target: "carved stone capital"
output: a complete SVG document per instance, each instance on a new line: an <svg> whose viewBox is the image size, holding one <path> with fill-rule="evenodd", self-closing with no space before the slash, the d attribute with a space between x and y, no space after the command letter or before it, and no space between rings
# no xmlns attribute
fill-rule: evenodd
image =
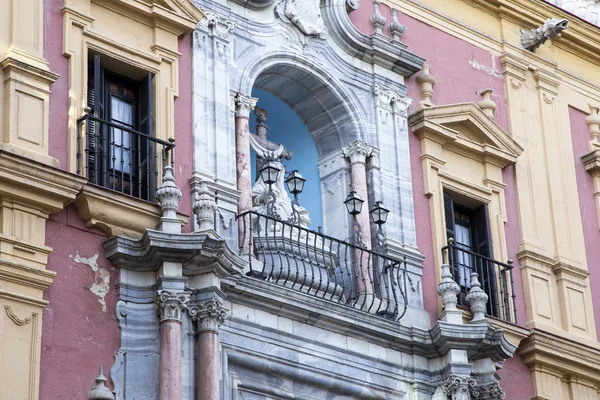
<svg viewBox="0 0 600 400"><path fill-rule="evenodd" d="M472 388L471 395L473 400L501 400L505 399L505 393L498 383L499 382L494 382L487 385L478 385Z"/></svg>
<svg viewBox="0 0 600 400"><path fill-rule="evenodd" d="M188 313L193 320L198 322L198 332L212 331L217 332L220 325L224 322L227 317L227 314L229 310L222 306L223 305L214 299L208 301L190 306L188 310Z"/></svg>
<svg viewBox="0 0 600 400"><path fill-rule="evenodd" d="M374 148L371 146L359 140L357 140L342 148L343 156L350 159L351 163L359 162L360 163L365 163L367 157L370 157L373 153Z"/></svg>
<svg viewBox="0 0 600 400"><path fill-rule="evenodd" d="M172 321L181 322L181 316L184 310L188 308L188 304L190 293L188 292L172 292L160 290L156 299L156 303L158 308L158 312L160 323L167 321Z"/></svg>
<svg viewBox="0 0 600 400"><path fill-rule="evenodd" d="M207 12L204 19L200 21L198 25L199 29L206 31L211 36L215 36L224 40L229 41L234 28L236 24L232 21L222 18L216 14L211 12Z"/></svg>
<svg viewBox="0 0 600 400"><path fill-rule="evenodd" d="M470 400L471 398L470 394L476 383L475 379L468 377L464 377L455 375L451 375L442 386L442 389L445 394L451 397L452 400Z"/></svg>
<svg viewBox="0 0 600 400"><path fill-rule="evenodd" d="M244 117L249 118L250 114L256 105L258 99L238 93L232 92L231 95L232 101L232 105L235 111L235 117Z"/></svg>

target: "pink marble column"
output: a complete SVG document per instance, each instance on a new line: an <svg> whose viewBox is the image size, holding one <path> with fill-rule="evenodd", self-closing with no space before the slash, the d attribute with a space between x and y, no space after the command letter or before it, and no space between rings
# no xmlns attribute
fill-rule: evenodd
<svg viewBox="0 0 600 400"><path fill-rule="evenodd" d="M157 302L160 320L160 333L159 396L159 400L177 400L182 398L182 387L181 324L181 317L182 313L187 307L187 303L189 299L189 293L176 293L165 291L159 291Z"/></svg>
<svg viewBox="0 0 600 400"><path fill-rule="evenodd" d="M237 93L233 99L235 107L236 156L236 168L237 188L240 193L238 205L238 215L252 209L252 196L250 143L249 134L249 117L250 113L256 104L257 99ZM248 250L250 239L247 232L244 238L244 230L248 231L249 228L250 218L245 218L238 221L238 227L239 231L238 241L239 245L244 251Z"/></svg>
<svg viewBox="0 0 600 400"><path fill-rule="evenodd" d="M372 155L373 148L361 141L357 140L342 149L343 155L350 160L351 174L351 190L355 192L364 201L361 213L356 216L358 223L360 224L362 241L367 249L371 249L371 233L370 228L366 170L366 158ZM356 257L361 260L357 263L357 269L356 273L358 278L359 288L359 293L372 292L373 274L370 266L368 253L358 251Z"/></svg>
<svg viewBox="0 0 600 400"><path fill-rule="evenodd" d="M189 312L193 319L198 322L197 338L198 342L197 375L197 398L201 400L220 400L220 382L221 370L219 349L218 328L224 321L227 315L227 311L217 300L210 300L191 307Z"/></svg>

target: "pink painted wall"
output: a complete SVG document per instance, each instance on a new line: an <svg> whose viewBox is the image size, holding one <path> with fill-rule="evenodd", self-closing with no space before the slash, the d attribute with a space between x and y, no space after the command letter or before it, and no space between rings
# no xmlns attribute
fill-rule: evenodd
<svg viewBox="0 0 600 400"><path fill-rule="evenodd" d="M426 58L431 67L431 72L436 78L435 92L432 100L435 104L444 104L464 102L478 102L481 98L477 95L483 88L491 88L494 92L492 99L497 103L496 122L505 130L509 130L504 78L499 60L490 53L411 17L401 14L398 20L409 28L402 38L403 43L408 44L408 50ZM438 317L438 297L436 291L436 276L440 273L439 266L434 265L433 260L434 253L441 250L433 248L429 200L424 194L423 172L420 158L421 152L419 139L414 134L409 134L414 202L418 248L426 256L423 272L424 305L434 322ZM514 275L517 310L517 319L522 326L526 319L523 291L519 264L517 258L519 234L514 167L507 167L503 173L503 179L507 186L505 192L507 219L505 230L509 257L514 261ZM533 393L530 372L519 356L515 355L512 359L506 361L499 373L511 385L502 385L506 391L506 398L517 400L530 399ZM373 13L373 6L371 2L361 2L361 8L351 14L351 19L357 28L367 35L373 34L373 28L369 19ZM415 111L417 102L420 98L420 91L415 81L416 74L405 80L408 91L408 96L414 99L411 112ZM389 22L391 18L391 10L387 5L380 5L380 12ZM383 33L389 36L387 25Z"/></svg>
<svg viewBox="0 0 600 400"><path fill-rule="evenodd" d="M175 119L175 136L176 140L175 157L175 174L176 182L183 194L183 198L179 205L179 211L187 216L193 216L192 209L191 187L189 183L193 170L193 134L192 101L192 34L183 35L179 40L179 51L182 55L179 60L179 96L175 101L174 107ZM187 224L183 229L184 232L193 232L193 219L190 217Z"/></svg>
<svg viewBox="0 0 600 400"><path fill-rule="evenodd" d="M576 172L576 178L579 191L579 201L584 233L584 238L592 297L594 315L598 340L600 340L600 248L600 232L597 221L597 211L594 198L594 190L593 181L591 175L586 172L580 158L584 155L588 153L588 143L591 139L588 127L585 121L587 114L571 107L569 111Z"/></svg>
<svg viewBox="0 0 600 400"><path fill-rule="evenodd" d="M114 355L119 346L119 330L115 314L116 299L115 284L117 277L117 272L113 265L105 259L102 241L106 238L103 232L87 229L79 217L74 206L70 205L66 209L51 217L46 224L46 244L54 249L49 256L48 269L57 273L53 284L45 292L44 298L49 302L43 313L40 394L40 400L73 399L85 399L94 382L99 365L104 367L105 375L109 377ZM108 292L104 297L107 311L103 311L98 297L90 289L94 284L102 285L104 281L103 271L108 272L109 279ZM77 256L88 259L97 256L96 263L78 262Z"/></svg>

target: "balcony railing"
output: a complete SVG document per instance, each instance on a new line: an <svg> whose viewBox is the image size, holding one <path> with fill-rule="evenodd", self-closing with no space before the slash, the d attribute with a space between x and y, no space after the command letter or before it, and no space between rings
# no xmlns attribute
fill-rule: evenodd
<svg viewBox="0 0 600 400"><path fill-rule="evenodd" d="M487 315L513 323L517 323L517 317L515 305L515 297L512 260L505 263L486 257L463 248L450 240L447 246L442 248L443 262L449 264L455 281L459 284L461 291L458 296L458 305L467 306L466 295L470 288L470 274L475 271L479 276L482 288L488 296Z"/></svg>
<svg viewBox="0 0 600 400"><path fill-rule="evenodd" d="M246 275L261 279L330 301L356 308L391 319L398 320L403 317L407 310L406 281L406 261L394 259L379 253L278 219L254 212L247 212L239 215L241 233L240 237L241 251L248 253L249 269Z"/></svg>
<svg viewBox="0 0 600 400"><path fill-rule="evenodd" d="M174 140L164 141L135 130L129 126L96 118L89 113L77 120L77 173L87 177L89 182L101 186L148 201L154 202L160 174L159 173L167 162L174 163Z"/></svg>

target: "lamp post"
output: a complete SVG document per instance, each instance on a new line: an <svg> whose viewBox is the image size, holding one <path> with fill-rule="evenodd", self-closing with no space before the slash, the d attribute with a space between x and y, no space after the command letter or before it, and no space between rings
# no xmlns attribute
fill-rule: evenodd
<svg viewBox="0 0 600 400"><path fill-rule="evenodd" d="M348 195L344 202L345 205L349 214L352 215L353 219L354 232L355 236L354 238L355 244L361 247L365 247L362 237L361 232L361 227L357 220L356 216L361 213L362 207L364 201L359 197L355 191L351 191Z"/></svg>
<svg viewBox="0 0 600 400"><path fill-rule="evenodd" d="M382 226L386 223L389 212L389 210L385 207L381 201L376 201L375 203L369 212L371 216L372 220L378 227L376 234L376 238L375 249L378 252L382 252L384 243L383 242L383 233Z"/></svg>
<svg viewBox="0 0 600 400"><path fill-rule="evenodd" d="M303 191L304 185L306 181L298 171L293 169L285 181L288 188L289 192L293 194L294 198L292 202L292 215L288 222L295 224L299 224L300 220L300 215L297 209L299 205L298 198L297 196Z"/></svg>
<svg viewBox="0 0 600 400"><path fill-rule="evenodd" d="M270 217L277 217L274 209L275 201L275 195L272 189L272 185L277 181L281 168L272 160L268 160L267 162L260 171L260 174L264 182L269 185L269 189L268 194L270 198L267 203L267 215Z"/></svg>

